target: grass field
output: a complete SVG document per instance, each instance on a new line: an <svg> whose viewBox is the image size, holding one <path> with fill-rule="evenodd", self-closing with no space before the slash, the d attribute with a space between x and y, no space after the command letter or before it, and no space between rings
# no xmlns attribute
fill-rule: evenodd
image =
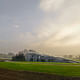
<svg viewBox="0 0 80 80"><path fill-rule="evenodd" d="M79 76L80 78L80 64L78 63L56 63L50 62L52 63L45 62L41 63L43 62L0 62L0 68L14 70L27 71L40 72L52 74L55 74L65 76Z"/></svg>

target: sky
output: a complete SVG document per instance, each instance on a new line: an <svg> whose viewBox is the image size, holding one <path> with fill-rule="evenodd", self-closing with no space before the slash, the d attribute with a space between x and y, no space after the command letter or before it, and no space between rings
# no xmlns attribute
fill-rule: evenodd
<svg viewBox="0 0 80 80"><path fill-rule="evenodd" d="M33 49L38 51L42 53L42 54L57 55L64 55L68 54L79 55L80 53L80 49L79 51L80 45L80 0L0 0L0 53L17 52L24 49Z"/></svg>

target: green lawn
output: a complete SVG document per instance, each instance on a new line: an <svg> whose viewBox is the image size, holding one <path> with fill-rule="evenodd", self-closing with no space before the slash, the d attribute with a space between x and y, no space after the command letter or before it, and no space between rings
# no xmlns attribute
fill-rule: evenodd
<svg viewBox="0 0 80 80"><path fill-rule="evenodd" d="M14 70L22 70L29 71L42 72L51 74L55 74L67 76L80 76L80 64L78 63L73 64L75 63L54 63L42 62L44 63L40 62L0 62L0 68L4 68Z"/></svg>

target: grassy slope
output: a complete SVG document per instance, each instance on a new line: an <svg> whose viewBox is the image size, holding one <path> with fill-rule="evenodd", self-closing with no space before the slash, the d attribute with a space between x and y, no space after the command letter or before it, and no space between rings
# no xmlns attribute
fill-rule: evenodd
<svg viewBox="0 0 80 80"><path fill-rule="evenodd" d="M61 75L68 76L80 76L80 64L64 63L37 63L23 62L0 62L0 68L4 68L14 70L25 70L30 71L43 72L48 73ZM53 64L54 64L54 65L53 66Z"/></svg>

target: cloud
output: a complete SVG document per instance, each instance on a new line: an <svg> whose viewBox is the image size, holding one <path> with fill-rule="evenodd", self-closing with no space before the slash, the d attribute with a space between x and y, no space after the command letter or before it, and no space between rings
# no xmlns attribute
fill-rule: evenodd
<svg viewBox="0 0 80 80"><path fill-rule="evenodd" d="M31 32L26 32L24 33L20 33L19 38L19 39L23 41L24 39L24 42L28 44L29 42L31 44L33 41L34 43L35 37Z"/></svg>
<svg viewBox="0 0 80 80"><path fill-rule="evenodd" d="M45 16L44 14L44 19L43 19L41 24L38 26L34 27L34 30L28 30L32 27L28 28L29 27L28 25L24 26L21 29L21 25L17 24L13 25L14 28L17 34L15 35L16 37L15 36L15 41L11 42L11 44L10 48L14 46L14 50L16 47L16 46L20 48L20 49L29 48L38 50L42 53L50 54L52 55L59 54L57 55L66 54L76 54L74 53L79 54L80 52L79 50L80 46L80 0L40 0L40 6L39 4L40 10L40 11L44 12ZM23 28L26 27L25 29L26 29L24 32Z"/></svg>
<svg viewBox="0 0 80 80"><path fill-rule="evenodd" d="M16 28L20 28L20 25L17 24L13 26Z"/></svg>
<svg viewBox="0 0 80 80"><path fill-rule="evenodd" d="M71 46L80 45L80 35L79 37L80 31L80 9L79 11L80 7L80 0L40 0L40 5L39 5L42 10L44 11L46 16L45 17L42 24L39 26L32 32L21 33L20 36L24 42L28 43L29 45L29 42L32 47L32 45L37 46L43 46L47 47L48 45L48 47L63 46ZM17 24L16 27L18 27Z"/></svg>
<svg viewBox="0 0 80 80"><path fill-rule="evenodd" d="M53 11L54 9L54 11L60 8L64 2L66 0L41 0L40 7L45 11Z"/></svg>
<svg viewBox="0 0 80 80"><path fill-rule="evenodd" d="M30 45L30 48L43 49L42 51L48 52L52 51L51 53L53 53L54 50L55 53L59 54L63 53L67 54L67 50L69 53L73 52L73 53L77 52L76 46L80 46L80 34L79 36L80 32L80 0L40 0L40 4L39 6L42 11L45 12L45 16L43 20L42 20L43 22L32 31L28 32L23 32L18 35L18 37L17 37L20 43L25 45L29 47ZM16 29L17 28L21 27L19 25L15 25ZM74 47L74 48L71 47L75 46ZM71 50L69 49L70 47L71 49ZM49 49L53 49L53 51L52 50Z"/></svg>
<svg viewBox="0 0 80 80"><path fill-rule="evenodd" d="M45 38L44 43L43 41L44 45L49 46L53 46L51 47L56 46L63 46L61 45L65 46L80 45L80 35L79 37L80 31L80 9L79 11L80 7L80 0L41 0L40 7L45 13L46 15L43 24L41 24L40 28L41 28L39 32L38 30L38 34L41 39L42 37L42 41L44 37Z"/></svg>

